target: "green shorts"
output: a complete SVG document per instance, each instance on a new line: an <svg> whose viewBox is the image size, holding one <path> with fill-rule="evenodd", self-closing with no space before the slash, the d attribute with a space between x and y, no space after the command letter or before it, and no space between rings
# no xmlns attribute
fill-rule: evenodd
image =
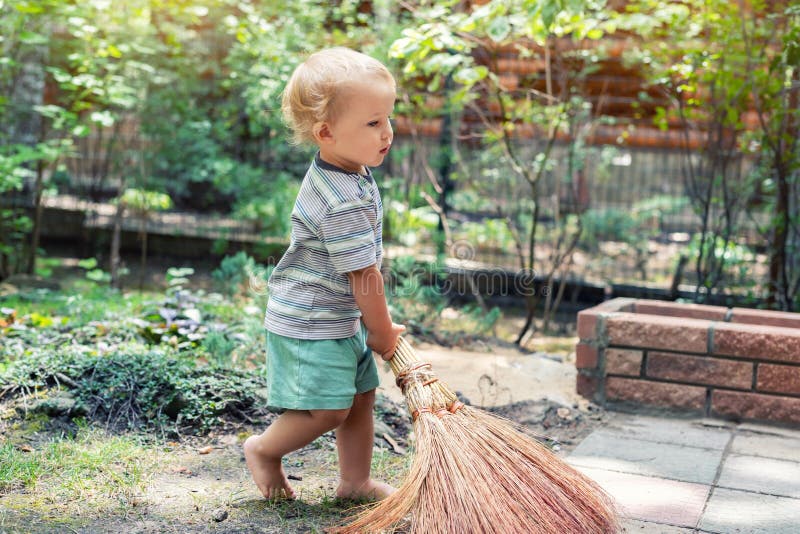
<svg viewBox="0 0 800 534"><path fill-rule="evenodd" d="M307 340L286 337L267 331L267 372L268 406L274 408L301 410L322 409L345 409L352 405L355 394L370 391L379 385L377 366L371 351L366 344L366 330L362 327L359 332L348 338L324 340Z"/></svg>

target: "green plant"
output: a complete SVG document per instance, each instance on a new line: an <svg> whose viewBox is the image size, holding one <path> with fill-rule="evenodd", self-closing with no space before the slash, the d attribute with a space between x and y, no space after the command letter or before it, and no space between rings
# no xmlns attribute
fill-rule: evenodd
<svg viewBox="0 0 800 534"><path fill-rule="evenodd" d="M211 331L202 339L201 348L208 354L210 362L219 368L231 365L231 356L238 344L223 332L217 331Z"/></svg>
<svg viewBox="0 0 800 534"><path fill-rule="evenodd" d="M580 218L571 217L560 201L548 203L543 185L547 175L554 176L564 192L573 192L571 184L580 178L588 148L585 141L597 120L595 107L570 88L579 87L587 75L597 68L602 58L602 52L584 55L571 51L561 53L555 43L598 39L615 30L616 26L604 2L580 2L513 0L493 0L466 10L456 3L422 6L413 12L416 18L391 45L391 56L403 61L403 85L411 95L409 100L418 107L426 107L429 93L444 94L448 114L466 109L480 119L481 127L469 132L482 140L485 160L478 175L490 175L493 180L473 185L495 200L492 212L508 226L521 269L529 273L540 269L547 287L553 286L557 275L564 279L573 257L582 229ZM523 57L537 57L544 66L545 85L532 80L510 87L499 75L498 63L510 48L516 48ZM518 344L533 325L541 294L533 287L534 277L527 277L531 286L525 288L527 318L517 339ZM545 313L549 314L558 307L562 293L558 291L553 299L547 297L544 303ZM551 254L539 254L539 239L546 235ZM541 232L537 225L546 218L555 231ZM520 131L531 134L531 142L520 143ZM558 138L567 140L565 150L556 149ZM568 197L566 205L577 205L576 199ZM505 198L499 198L498 191L505 191Z"/></svg>
<svg viewBox="0 0 800 534"><path fill-rule="evenodd" d="M10 363L0 377L1 389L27 395L49 388L58 383L70 388L72 394L86 409L88 419L115 430L153 429L162 432L205 431L221 423L224 417L241 418L245 411L255 408L262 400L258 392L264 389L264 383L257 373L243 370L210 366L197 366L193 359L163 349L137 350L129 346L107 354L79 349L68 349L55 352L42 351L37 358L21 358Z"/></svg>
<svg viewBox="0 0 800 534"><path fill-rule="evenodd" d="M27 447L23 450L8 442L0 445L0 491L7 491L23 485L37 495L36 503L46 502L50 510L55 502L61 505L86 501L87 495L91 496L91 513L100 513L106 510L118 508L121 501L133 502L142 492L149 481L149 474L159 466L162 457L156 448L144 446L136 436L114 436L79 424L76 434L58 437L33 448Z"/></svg>
<svg viewBox="0 0 800 534"><path fill-rule="evenodd" d="M226 256L221 262L219 267L212 272L212 278L219 283L225 293L229 296L246 295L253 289L263 289L264 283L268 277L271 270L260 265L246 253L241 251L232 256Z"/></svg>
<svg viewBox="0 0 800 534"><path fill-rule="evenodd" d="M701 255L709 259L714 279L707 279L700 289L698 301L703 302L717 287L725 287L725 293L733 294L755 302L762 295L766 288L758 284L759 277L755 275L756 268L758 264L757 254L749 246L728 241L719 236L714 239L703 239L701 234L695 233L686 248L686 254L690 257L697 257Z"/></svg>
<svg viewBox="0 0 800 534"><path fill-rule="evenodd" d="M388 284L387 298L394 320L425 333L431 332L439 322L442 311L446 308L448 300L443 294L440 285L443 281L443 269L437 264L420 264L412 256L401 256L392 260Z"/></svg>
<svg viewBox="0 0 800 534"><path fill-rule="evenodd" d="M110 281L111 277L109 273L97 267L99 266L96 258L92 257L78 261L78 266L85 270L85 276L87 280L90 280L96 283L106 283Z"/></svg>
<svg viewBox="0 0 800 534"><path fill-rule="evenodd" d="M629 210L613 208L587 210L582 216L583 232L579 243L581 247L595 253L600 251L600 243L606 241L616 242L624 245L619 255L634 256L642 280L647 279L647 265L651 255L650 248L650 240L657 237L661 232L663 217L680 211L688 205L688 198L658 195L635 203Z"/></svg>
<svg viewBox="0 0 800 534"><path fill-rule="evenodd" d="M426 206L414 208L409 208L408 203L393 199L384 199L384 220L385 227L384 234L385 240L396 242L406 246L414 246L430 238L437 226L439 217L430 207Z"/></svg>

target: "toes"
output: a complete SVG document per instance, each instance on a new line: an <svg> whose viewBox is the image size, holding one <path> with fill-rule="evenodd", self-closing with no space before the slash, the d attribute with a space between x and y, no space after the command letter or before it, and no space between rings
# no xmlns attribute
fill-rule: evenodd
<svg viewBox="0 0 800 534"><path fill-rule="evenodd" d="M287 500L291 500L295 498L295 493L292 488L288 487L276 487L274 488L269 488L267 492L264 492L265 497L269 500L274 501Z"/></svg>

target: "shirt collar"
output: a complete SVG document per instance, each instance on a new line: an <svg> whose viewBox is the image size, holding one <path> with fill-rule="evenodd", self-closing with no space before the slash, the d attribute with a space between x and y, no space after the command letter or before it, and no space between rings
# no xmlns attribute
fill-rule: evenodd
<svg viewBox="0 0 800 534"><path fill-rule="evenodd" d="M360 178L365 178L372 181L371 169L365 165L364 167L367 173L366 175L356 172L348 171L337 166L329 163L321 159L319 151L315 155L314 162L316 166L322 169Z"/></svg>

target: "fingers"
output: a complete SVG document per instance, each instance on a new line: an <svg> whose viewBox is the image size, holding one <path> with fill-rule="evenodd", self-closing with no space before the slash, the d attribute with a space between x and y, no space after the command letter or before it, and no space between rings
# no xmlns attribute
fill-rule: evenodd
<svg viewBox="0 0 800 534"><path fill-rule="evenodd" d="M390 331L377 340L373 333L368 333L367 342L367 346L380 356L384 360L390 360L393 356L397 346L399 338L406 330L405 326L400 324L392 323Z"/></svg>
<svg viewBox="0 0 800 534"><path fill-rule="evenodd" d="M396 350L399 339L399 336L403 334L406 330L405 325L401 325L393 323L392 325L393 341L392 345L390 349L391 350L381 351L381 357L384 361L388 361L392 359Z"/></svg>

